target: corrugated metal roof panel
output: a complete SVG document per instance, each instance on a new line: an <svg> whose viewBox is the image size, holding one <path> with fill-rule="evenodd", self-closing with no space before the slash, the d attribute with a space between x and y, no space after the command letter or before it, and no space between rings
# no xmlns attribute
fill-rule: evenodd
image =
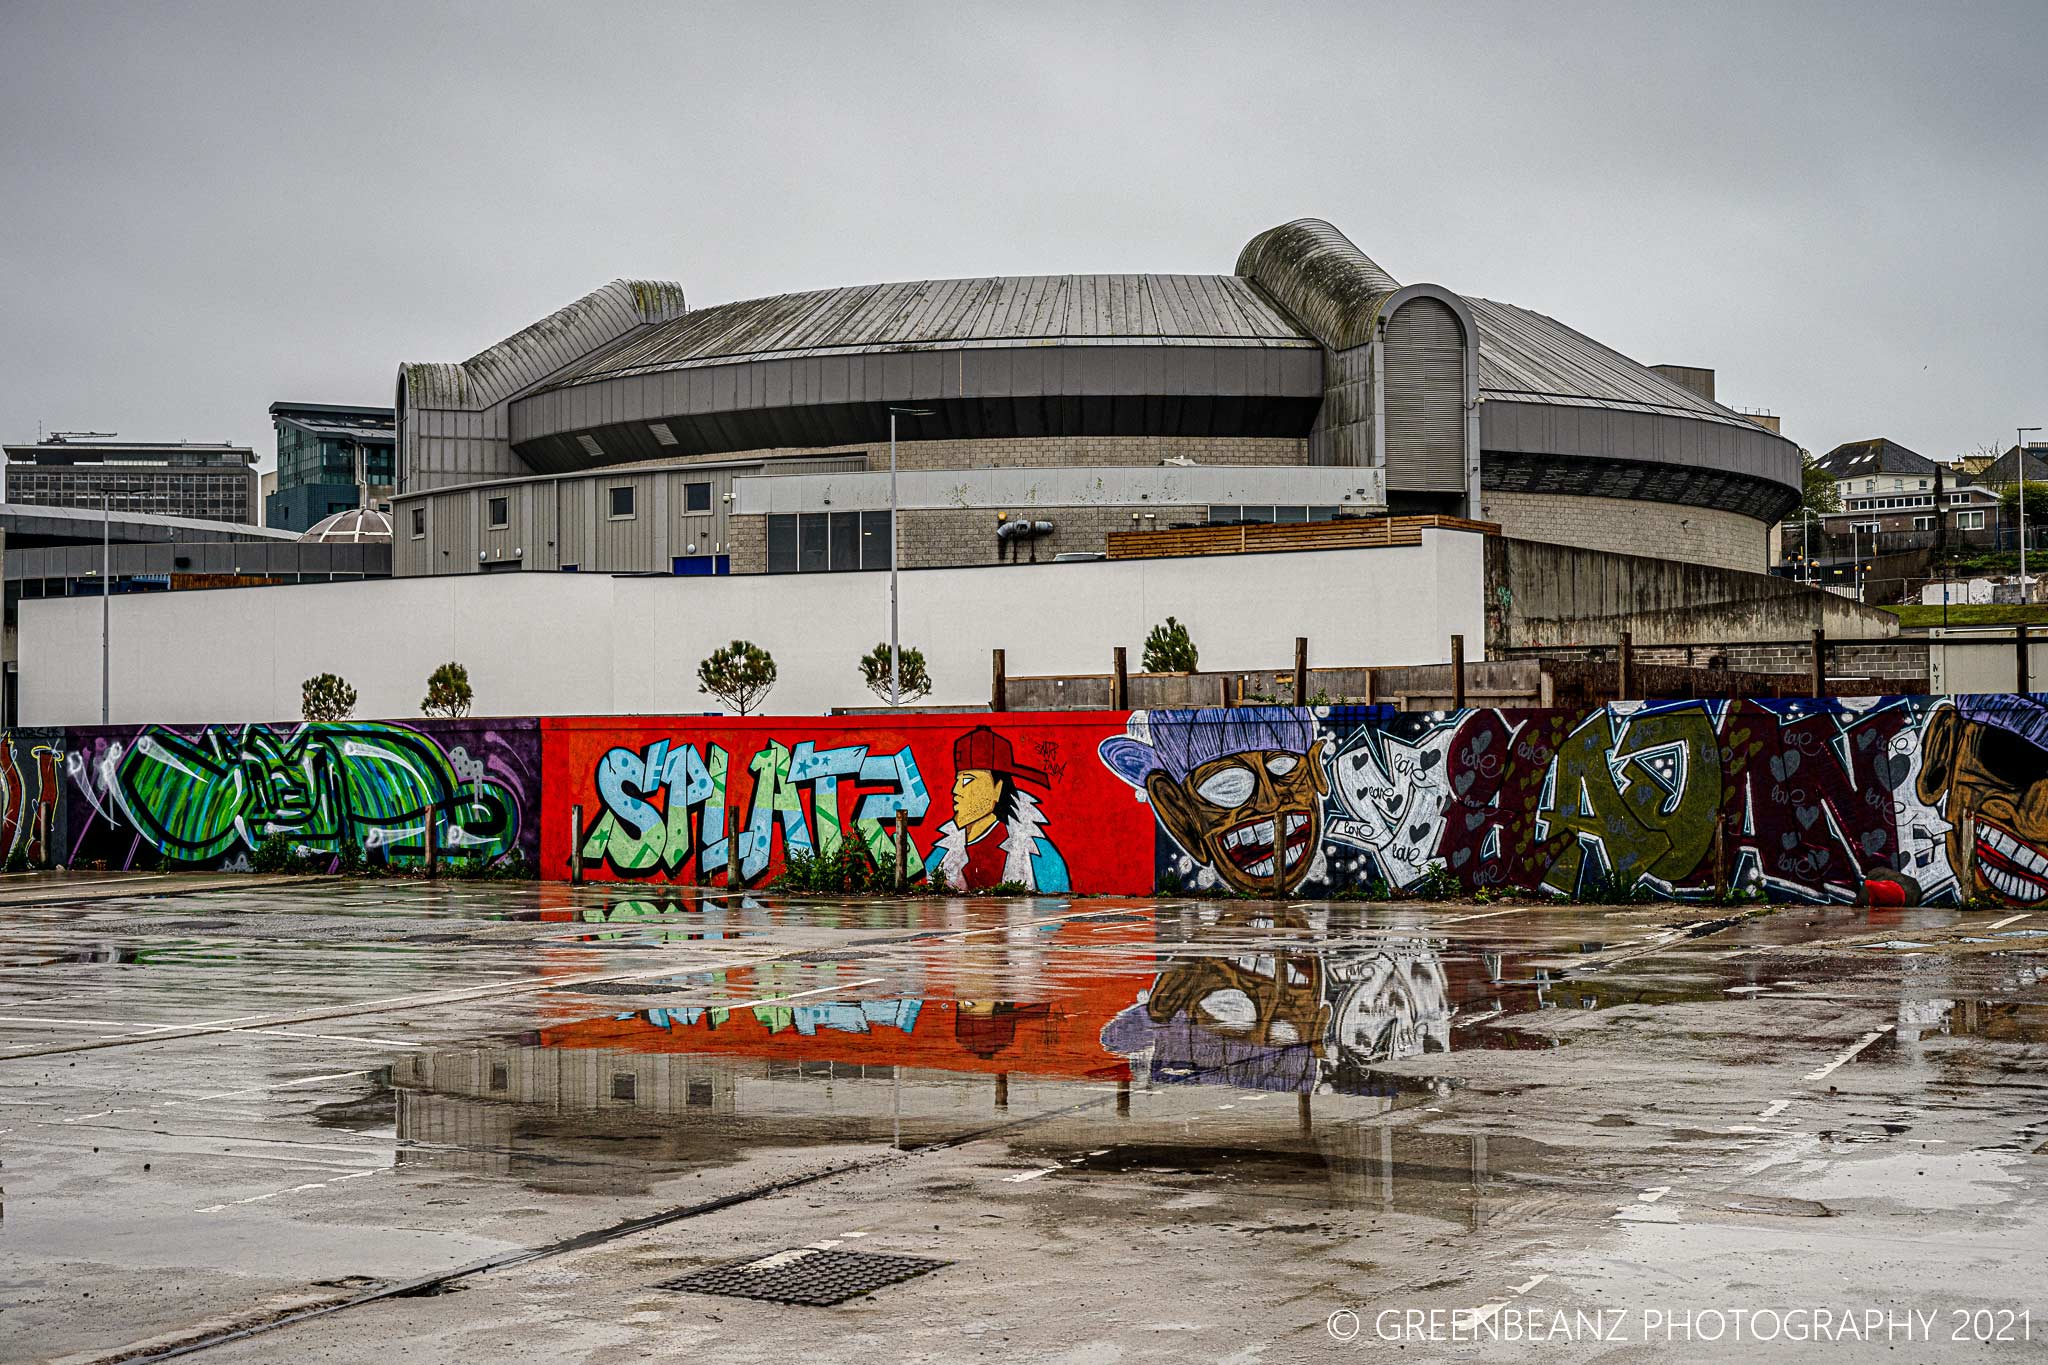
<svg viewBox="0 0 2048 1365"><path fill-rule="evenodd" d="M1484 398L1673 414L1753 428L1756 424L1547 316L1516 306L1466 295L1480 332L1480 387Z"/></svg>
<svg viewBox="0 0 2048 1365"><path fill-rule="evenodd" d="M1020 344L1164 344L1310 346L1314 342L1244 280L1229 276L1068 275L906 282L784 295L699 309L601 350L562 375L557 384L669 369L845 350L893 351Z"/></svg>

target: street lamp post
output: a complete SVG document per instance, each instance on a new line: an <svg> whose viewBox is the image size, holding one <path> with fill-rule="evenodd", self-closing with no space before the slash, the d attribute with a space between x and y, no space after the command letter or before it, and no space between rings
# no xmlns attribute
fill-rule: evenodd
<svg viewBox="0 0 2048 1365"><path fill-rule="evenodd" d="M102 632L102 726L110 725L110 603L111 583L110 560L110 493L103 492L103 540L102 589L103 609Z"/></svg>
<svg viewBox="0 0 2048 1365"><path fill-rule="evenodd" d="M889 633L890 661L890 706L900 706L900 671L899 638L897 446L897 420L899 415L922 417L932 415L929 409L891 406L889 410L890 440L889 490L890 494L890 542Z"/></svg>
<svg viewBox="0 0 2048 1365"><path fill-rule="evenodd" d="M2041 427L2018 427L2015 453L2019 492L2020 577L2021 603L2026 605L2030 598L2027 561L2026 523L2025 437L2028 433L2042 431Z"/></svg>

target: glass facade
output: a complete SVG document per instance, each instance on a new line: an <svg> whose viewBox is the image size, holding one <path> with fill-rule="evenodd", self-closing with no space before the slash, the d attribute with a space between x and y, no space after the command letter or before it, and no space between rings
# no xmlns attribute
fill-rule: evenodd
<svg viewBox="0 0 2048 1365"><path fill-rule="evenodd" d="M890 513L884 512L774 514L766 517L767 571L773 573L885 570L889 567Z"/></svg>

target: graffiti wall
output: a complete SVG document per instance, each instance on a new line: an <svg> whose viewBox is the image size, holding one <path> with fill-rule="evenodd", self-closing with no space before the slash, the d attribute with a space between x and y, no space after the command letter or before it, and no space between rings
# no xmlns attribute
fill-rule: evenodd
<svg viewBox="0 0 2048 1365"><path fill-rule="evenodd" d="M346 847L358 850L367 861L406 865L423 859L430 823L440 851L449 856L495 863L517 856L534 863L538 852L540 801L539 729L533 719L405 723L354 721L261 725L76 729L66 732L63 765L68 809L68 864L244 868L264 840L280 836L300 850L339 856Z"/></svg>
<svg viewBox="0 0 2048 1365"><path fill-rule="evenodd" d="M1414 890L1427 884L1594 898L1701 898L1714 893L1718 865L1729 884L1778 900L1951 902L1976 895L2026 905L2048 899L2048 697L2006 696L1640 703L1588 711L1474 709L1404 714L1387 708L1263 709L1132 713L1124 732L1099 746L1100 757L1155 814L1156 878L1160 887L1316 896L1356 889Z"/></svg>
<svg viewBox="0 0 2048 1365"><path fill-rule="evenodd" d="M62 730L19 730L0 734L0 867L42 866L56 860L55 850L63 848L65 828L61 771L65 736Z"/></svg>
<svg viewBox="0 0 2048 1365"><path fill-rule="evenodd" d="M1149 890L1154 870L1149 815L1096 756L1098 747L1125 728L1122 712L871 718L572 718L543 720L543 766L548 814L541 841L543 874L567 875L572 845L580 849L586 877L597 879L723 882L735 840L742 883L756 887L774 880L792 853L830 858L851 842L874 858L893 857L894 815L901 809L906 825L905 871L916 884L975 890L1010 884L1043 893Z"/></svg>
<svg viewBox="0 0 2048 1365"><path fill-rule="evenodd" d="M310 850L404 864L421 858L430 824L443 851L491 863L521 857L550 879L566 878L578 853L588 879L722 887L733 853L744 885L770 885L794 855L888 857L903 812L908 879L920 888L1075 893L1208 892L1256 897L1462 889L1601 899L1710 897L1720 882L1776 900L2048 903L2048 695L1635 703L1587 711L1474 709L1424 713L1365 707L817 718L612 717L97 729L13 733L0 754L0 858L38 863L241 867L273 835Z"/></svg>

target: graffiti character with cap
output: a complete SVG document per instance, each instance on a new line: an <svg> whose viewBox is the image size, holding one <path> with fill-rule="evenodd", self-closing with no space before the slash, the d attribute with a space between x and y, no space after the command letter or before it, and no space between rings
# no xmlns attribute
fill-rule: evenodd
<svg viewBox="0 0 2048 1365"><path fill-rule="evenodd" d="M2032 695L1965 696L1937 709L1926 722L1916 791L1922 801L1934 806L1946 795L1947 852L1960 882L1965 865L1973 874L1959 889L1964 900L1982 892L2015 904L2036 904L2048 899L2048 703ZM1974 838L1974 847L1965 847L1966 836Z"/></svg>
<svg viewBox="0 0 2048 1365"><path fill-rule="evenodd" d="M954 745L953 819L941 827L936 848L940 881L957 890L985 890L1007 882L1043 893L1063 893L1072 889L1065 861L1044 830L1046 821L1036 798L1017 784L1020 778L1044 787L1048 781L1046 772L1017 762L1011 741L987 726L979 726L959 738Z"/></svg>
<svg viewBox="0 0 2048 1365"><path fill-rule="evenodd" d="M1162 828L1192 860L1208 868L1233 889L1256 896L1292 892L1309 875L1322 839L1322 805L1330 787L1312 716L1307 711L1279 706L1133 713L1125 734L1104 740L1098 750L1107 767L1146 796Z"/></svg>

